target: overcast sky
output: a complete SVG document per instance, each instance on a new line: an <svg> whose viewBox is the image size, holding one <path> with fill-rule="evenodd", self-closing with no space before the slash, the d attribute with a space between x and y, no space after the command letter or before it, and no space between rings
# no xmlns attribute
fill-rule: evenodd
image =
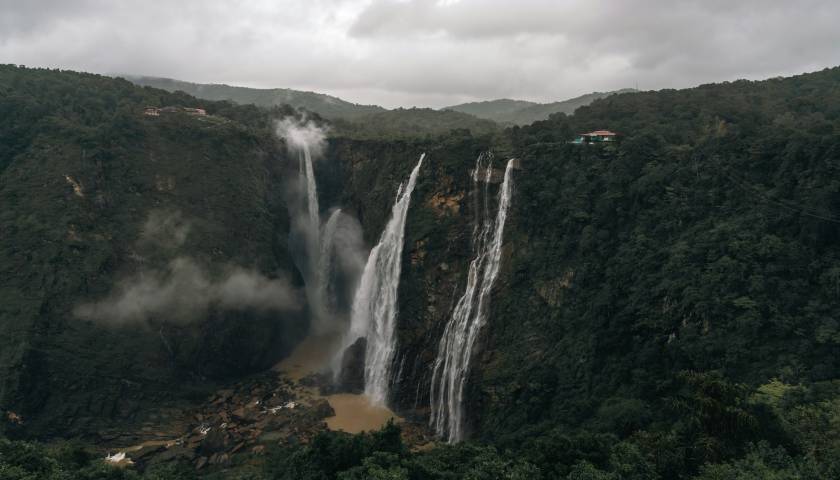
<svg viewBox="0 0 840 480"><path fill-rule="evenodd" d="M398 106L441 106L467 101L506 97L540 101L559 100L589 92L637 86L642 89L694 86L703 83L744 78L755 79L806 72L840 64L840 0L587 0L257 0L247 1L193 0L0 0L0 62L108 73L116 72L170 77L184 80L261 87L285 87L330 93L354 102Z"/></svg>

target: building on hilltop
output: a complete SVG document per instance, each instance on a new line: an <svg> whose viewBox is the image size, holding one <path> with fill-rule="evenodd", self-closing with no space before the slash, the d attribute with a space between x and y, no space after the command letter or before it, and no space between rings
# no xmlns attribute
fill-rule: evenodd
<svg viewBox="0 0 840 480"><path fill-rule="evenodd" d="M569 143L576 144L606 143L616 141L617 133L607 130L597 130L592 132L581 134L574 140Z"/></svg>

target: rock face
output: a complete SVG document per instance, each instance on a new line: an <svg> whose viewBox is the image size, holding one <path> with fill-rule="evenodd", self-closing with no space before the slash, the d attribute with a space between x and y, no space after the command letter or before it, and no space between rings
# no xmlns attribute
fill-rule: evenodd
<svg viewBox="0 0 840 480"><path fill-rule="evenodd" d="M346 349L342 357L340 371L338 378L337 385L338 390L342 392L356 393L360 393L364 391L365 354L367 343L365 337L361 337Z"/></svg>
<svg viewBox="0 0 840 480"><path fill-rule="evenodd" d="M460 295L470 257L469 245L474 211L470 192L472 184L471 167L479 153L490 148L487 142L470 136L455 137L445 146L437 142L397 143L366 141L333 140L328 154L341 168L344 201L361 221L368 242L373 242L381 231L397 185L410 171L413 159L423 152L427 154L418 179L407 218L403 265L399 287L398 338L390 405L404 417L421 419L427 414L431 374L439 340L451 310Z"/></svg>

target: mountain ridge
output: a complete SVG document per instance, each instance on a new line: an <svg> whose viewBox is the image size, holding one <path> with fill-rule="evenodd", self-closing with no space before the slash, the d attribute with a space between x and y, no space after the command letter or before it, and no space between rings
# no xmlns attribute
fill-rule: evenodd
<svg viewBox="0 0 840 480"><path fill-rule="evenodd" d="M296 108L303 108L330 119L341 118L352 118L368 114L386 111L388 109L375 105L366 105L353 103L337 97L317 92L298 90L287 88L255 88L213 83L209 84L197 83L162 77L127 75L120 75L124 78L138 85L157 88L171 92L182 91L197 98L215 101L230 101L240 104L252 104L263 107L272 107L286 104Z"/></svg>
<svg viewBox="0 0 840 480"><path fill-rule="evenodd" d="M594 92L563 100L553 102L543 103L511 99L502 99L463 103L442 108L441 110L452 110L470 114L479 118L492 120L502 124L526 125L536 121L545 120L552 114L559 113L572 114L577 108L591 104L593 101L609 97L618 94L639 92L635 89L628 88L607 92Z"/></svg>

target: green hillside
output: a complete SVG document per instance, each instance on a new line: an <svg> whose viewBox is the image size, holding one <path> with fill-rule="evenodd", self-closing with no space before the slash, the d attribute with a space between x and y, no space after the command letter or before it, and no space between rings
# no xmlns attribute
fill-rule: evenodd
<svg viewBox="0 0 840 480"><path fill-rule="evenodd" d="M105 298L115 285L132 279L174 275L177 264L200 268L210 280L226 275L227 268L243 268L269 278L282 278L293 273L286 246L288 219L278 187L285 148L262 131L262 115L243 107L208 104L187 96L138 87L126 81L90 74L0 66L0 193L2 234L0 238L0 408L24 415L29 432L40 435L84 434L113 422L130 421L152 403L176 400L193 388L203 389L214 381L268 368L288 351L307 329L299 313L210 308L199 321L184 321L172 311L157 313L147 321L110 325L79 317L74 312L79 305ZM189 233L177 241L148 241L144 234L150 219L171 217ZM179 113L154 117L142 115L144 106L205 106L212 115L200 119ZM251 124L230 120L237 117Z"/></svg>
<svg viewBox="0 0 840 480"><path fill-rule="evenodd" d="M41 478L461 479L836 479L840 474L840 67L794 77L709 84L690 89L608 95L568 113L505 129L462 112L416 109L369 113L358 122L333 120L324 157L315 167L322 211L337 204L360 221L368 247L379 237L391 211L394 193L423 152L426 156L407 216L398 299L397 346L390 404L405 420L378 432L356 435L326 431L319 416L313 437L299 431L295 416L262 418L264 434L210 451L209 440L159 448L163 464L111 470L74 445L0 440L0 477ZM142 423L153 407L172 402L206 402L214 412L225 399L207 394L224 384L267 369L299 342L308 325L306 306L298 312L232 309L218 303L185 323L175 307L153 312L141 327L79 318L76 309L139 277L156 279L177 260L198 264L211 284L235 266L299 290L302 281L289 252L285 196L297 163L272 132L272 119L297 114L291 107L264 108L208 101L96 75L2 66L0 72L0 394L1 430L13 438L51 440L79 437L96 446ZM501 254L501 267L465 385L468 440L456 445L418 442L429 419L431 371L442 334L468 278L476 217L497 205L478 203L473 172L477 155L490 151L498 170L511 158L519 159ZM617 131L616 143L585 145L569 144L578 132L596 129ZM168 230L185 232L177 242L159 242L148 225L153 218L171 218ZM145 106L206 107L207 117L180 112L153 117L142 114ZM206 456L217 460L211 469L195 470ZM245 412L229 414L249 422ZM494 199L498 185L486 186Z"/></svg>
<svg viewBox="0 0 840 480"><path fill-rule="evenodd" d="M142 86L150 86L171 92L182 91L197 98L215 101L230 101L240 104L251 104L263 107L286 105L316 113L326 118L353 118L386 110L380 106L355 104L333 96L318 93L281 88L261 89L226 85L222 84L200 84L165 78L137 76L127 76L128 80Z"/></svg>
<svg viewBox="0 0 840 480"><path fill-rule="evenodd" d="M539 105L538 103L530 101L507 99L492 100L466 103L442 108L442 110L448 110L466 113L480 118L492 120L499 122L505 122L517 113L527 108Z"/></svg>
<svg viewBox="0 0 840 480"><path fill-rule="evenodd" d="M386 111L363 115L350 120L334 120L333 125L332 136L362 139L396 139L434 137L446 134L454 130L467 130L476 135L481 135L499 131L500 127L492 121L483 119L461 112L423 108L413 108L407 109L400 108Z"/></svg>

